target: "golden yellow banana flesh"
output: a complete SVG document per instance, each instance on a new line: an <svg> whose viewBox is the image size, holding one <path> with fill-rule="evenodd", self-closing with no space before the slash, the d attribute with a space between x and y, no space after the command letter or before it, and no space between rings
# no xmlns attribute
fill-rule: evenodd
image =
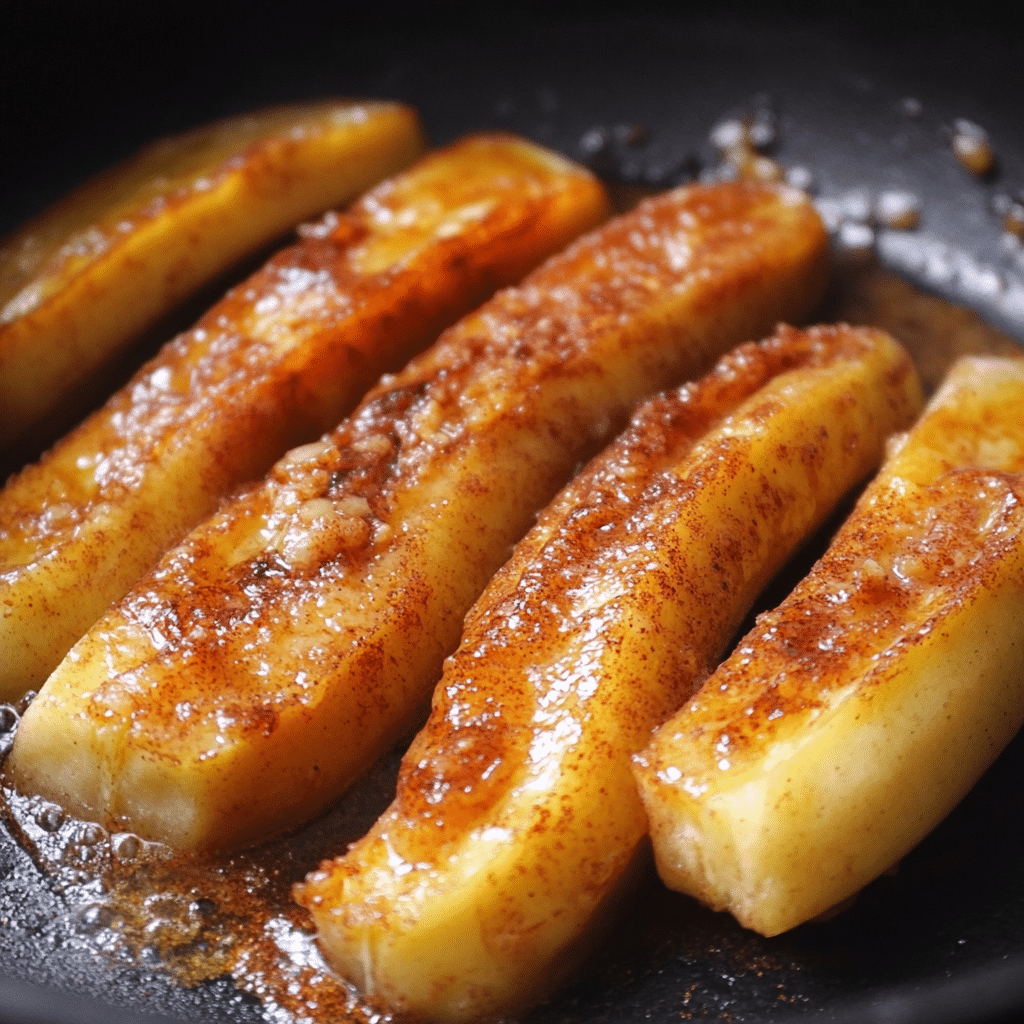
<svg viewBox="0 0 1024 1024"><path fill-rule="evenodd" d="M371 185L411 163L424 147L416 112L393 102L335 102L271 109L228 120L155 144L89 183L0 243L0 451L69 397L85 377L190 292L304 219L350 200Z"/></svg>
<svg viewBox="0 0 1024 1024"><path fill-rule="evenodd" d="M11 479L0 494L0 700L11 700L40 685L78 638L155 563L159 555L205 517L240 483L260 477L287 449L334 426L384 370L395 368L500 286L513 281L607 215L606 195L592 175L546 150L509 136L475 136L434 154L370 192L344 214L329 214L211 309L193 329L173 340L119 393L35 464Z"/></svg>
<svg viewBox="0 0 1024 1024"><path fill-rule="evenodd" d="M434 1020L481 1020L513 1012L561 974L602 907L613 897L646 834L646 821L630 771L630 757L709 673L763 585L840 498L879 463L887 435L908 425L920 408L920 387L910 358L890 337L867 329L821 328L802 333L787 327L759 347L748 343L727 356L706 379L642 406L628 429L554 500L469 613L462 641L435 691L432 714L404 758L396 800L365 838L298 887L298 899L312 912L323 953L342 974L388 1006Z"/></svg>
<svg viewBox="0 0 1024 1024"><path fill-rule="evenodd" d="M650 821L659 871L669 885L734 914L742 924L770 936L793 927L844 901L898 860L952 810L1024 721L1024 360L970 358L956 364L919 423L895 450L813 571L776 610L766 613L684 709L662 727L637 763L637 776Z"/></svg>
<svg viewBox="0 0 1024 1024"><path fill-rule="evenodd" d="M813 208L799 192L760 184L686 188L658 198L588 236L457 324L399 374L382 380L333 434L280 460L263 485L234 501L187 537L79 642L47 682L21 722L9 766L20 788L62 803L76 814L184 848L229 847L290 826L316 813L392 742L422 718L445 657L457 646L464 614L544 505L643 396L693 375L742 338L765 333L781 319L806 317L819 301L827 280L827 237Z"/></svg>

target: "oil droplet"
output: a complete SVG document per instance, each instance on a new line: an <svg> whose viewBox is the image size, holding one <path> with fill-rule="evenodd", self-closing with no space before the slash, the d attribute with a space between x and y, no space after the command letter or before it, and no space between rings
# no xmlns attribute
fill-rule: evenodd
<svg viewBox="0 0 1024 1024"><path fill-rule="evenodd" d="M126 834L117 840L114 847L114 853L120 860L127 861L135 860L139 856L143 845L141 840L136 836L132 834Z"/></svg>
<svg viewBox="0 0 1024 1024"><path fill-rule="evenodd" d="M872 228L867 224L851 221L847 221L840 225L837 237L837 241L841 251L846 258L858 262L867 261L873 252L875 234Z"/></svg>
<svg viewBox="0 0 1024 1024"><path fill-rule="evenodd" d="M138 957L141 964L147 967L155 967L160 965L162 961L162 957L159 949L154 946L144 946L139 950Z"/></svg>
<svg viewBox="0 0 1024 1024"><path fill-rule="evenodd" d="M790 185L803 191L809 193L813 191L815 187L815 181L812 173L809 168L800 165L789 168L786 172L786 182Z"/></svg>
<svg viewBox="0 0 1024 1024"><path fill-rule="evenodd" d="M606 150L610 143L609 133L603 128L595 126L584 133L579 142L579 148L585 156L593 156Z"/></svg>
<svg viewBox="0 0 1024 1024"><path fill-rule="evenodd" d="M904 116L910 119L915 119L920 117L923 112L923 104L917 98L908 96L901 100L899 106L900 113Z"/></svg>
<svg viewBox="0 0 1024 1024"><path fill-rule="evenodd" d="M977 265L966 260L959 268L960 283L969 296L978 299L989 298L999 294L1004 288L1004 281L998 272L994 269Z"/></svg>
<svg viewBox="0 0 1024 1024"><path fill-rule="evenodd" d="M0 704L0 734L5 734L13 730L18 721L19 716L13 707L8 704Z"/></svg>
<svg viewBox="0 0 1024 1024"><path fill-rule="evenodd" d="M846 194L842 200L842 217L844 221L863 224L870 222L872 217L873 204L869 194L866 190L857 189Z"/></svg>
<svg viewBox="0 0 1024 1024"><path fill-rule="evenodd" d="M746 127L740 118L730 118L716 124L710 132L709 141L720 154L725 155L735 148L743 145L746 141Z"/></svg>
<svg viewBox="0 0 1024 1024"><path fill-rule="evenodd" d="M644 144L648 140L649 134L647 129L638 125L628 125L624 124L615 126L613 130L613 136L616 142L623 145L632 146L639 146Z"/></svg>
<svg viewBox="0 0 1024 1024"><path fill-rule="evenodd" d="M918 226L920 219L920 201L913 193L894 190L879 193L875 203L875 219L880 226L896 230L912 230Z"/></svg>
<svg viewBox="0 0 1024 1024"><path fill-rule="evenodd" d="M24 714L27 709L36 695L37 691L30 690L23 695L23 697L14 704L14 708L19 717Z"/></svg>
<svg viewBox="0 0 1024 1024"><path fill-rule="evenodd" d="M78 837L78 842L84 846L94 846L100 843L106 839L107 835L106 831L100 825L93 823L88 823L82 830Z"/></svg>
<svg viewBox="0 0 1024 1024"><path fill-rule="evenodd" d="M982 177L992 172L995 166L996 159L986 131L979 125L966 119L959 119L954 122L951 144L953 154L963 166L976 176Z"/></svg>
<svg viewBox="0 0 1024 1024"><path fill-rule="evenodd" d="M1024 238L1024 203L1017 202L1013 202L1005 214L1002 221L1002 227L1004 231L1019 238Z"/></svg>
<svg viewBox="0 0 1024 1024"><path fill-rule="evenodd" d="M200 897L192 902L188 907L190 915L203 917L213 914L217 909L217 905L215 901L206 897Z"/></svg>
<svg viewBox="0 0 1024 1024"><path fill-rule="evenodd" d="M40 828L47 832L54 833L58 831L66 819L65 813L60 806L53 804L49 804L40 810L36 817L36 822Z"/></svg>
<svg viewBox="0 0 1024 1024"><path fill-rule="evenodd" d="M101 904L93 904L83 909L79 916L79 924L82 932L91 933L110 926L114 920L114 913L110 908Z"/></svg>
<svg viewBox="0 0 1024 1024"><path fill-rule="evenodd" d="M64 849L61 860L64 865L71 868L86 868L99 857L97 851L94 847L73 843Z"/></svg>
<svg viewBox="0 0 1024 1024"><path fill-rule="evenodd" d="M751 117L748 129L748 140L752 146L762 152L772 147L777 142L777 119L773 110L768 105L763 105L755 109Z"/></svg>

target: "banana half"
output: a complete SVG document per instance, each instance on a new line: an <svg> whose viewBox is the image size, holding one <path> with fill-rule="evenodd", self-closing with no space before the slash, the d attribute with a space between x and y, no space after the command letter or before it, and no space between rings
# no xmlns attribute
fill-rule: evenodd
<svg viewBox="0 0 1024 1024"><path fill-rule="evenodd" d="M409 107L385 102L328 102L270 109L224 121L152 145L124 163L91 181L0 243L0 450L64 401L93 370L192 291L305 218L347 202L368 187L412 162L424 148L418 117Z"/></svg>
<svg viewBox="0 0 1024 1024"><path fill-rule="evenodd" d="M1017 731L1024 713L1024 361L972 358L956 363L918 425L901 441L813 571L776 610L766 613L687 706L661 728L636 763L636 775L650 821L659 870L668 885L734 914L742 924L768 936L783 932L841 903L899 860L953 808Z"/></svg>
<svg viewBox="0 0 1024 1024"><path fill-rule="evenodd" d="M465 613L545 504L641 398L700 370L737 340L813 310L827 283L827 237L812 206L795 191L767 185L686 188L654 200L588 236L464 319L400 373L384 378L333 433L279 461L263 485L227 505L178 546L81 640L49 679L21 721L10 764L19 787L58 801L76 814L183 848L225 847L256 839L309 818L345 788L379 753L422 719L445 658L457 646Z"/></svg>
<svg viewBox="0 0 1024 1024"><path fill-rule="evenodd" d="M920 389L910 358L891 338L877 331L839 327L781 331L767 342L735 349L706 379L642 406L627 431L577 477L547 509L468 615L462 642L435 691L432 714L404 758L396 800L364 839L297 888L297 898L312 912L323 951L339 972L390 1007L435 1020L479 1020L512 1013L556 981L593 921L614 895L646 833L646 820L630 771L630 757L707 676L763 585L840 498L879 463L888 434L906 427L920 409Z"/></svg>
<svg viewBox="0 0 1024 1024"><path fill-rule="evenodd" d="M286 450L335 426L380 374L401 364L498 287L510 283L608 215L604 190L589 173L549 151L504 134L471 137L434 154L369 192L345 214L329 214L211 309L193 329L173 340L102 408L36 463L10 479L0 496L0 701L39 687L76 640L171 546L243 482L261 477Z"/></svg>

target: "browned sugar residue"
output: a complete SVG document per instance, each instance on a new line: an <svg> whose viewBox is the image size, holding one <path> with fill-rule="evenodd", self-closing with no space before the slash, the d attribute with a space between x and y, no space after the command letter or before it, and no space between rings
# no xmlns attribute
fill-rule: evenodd
<svg viewBox="0 0 1024 1024"><path fill-rule="evenodd" d="M768 737L787 735L793 722L815 707L826 707L833 690L866 672L868 680L865 696L869 696L872 674L883 678L890 660L906 647L924 642L924 634L941 626L942 615L967 599L997 573L1007 542L1012 544L1024 518L1024 479L1019 475L966 469L947 473L935 483L912 492L900 514L883 504L858 518L856 528L843 530L825 555L782 606L759 616L755 627L726 663L728 691L715 694L715 706L728 726L731 766L742 769L746 749L761 750ZM712 723L695 731L692 741L702 747L718 742L722 726ZM757 643L757 670L747 669L748 643ZM984 544L963 540L983 536Z"/></svg>
<svg viewBox="0 0 1024 1024"><path fill-rule="evenodd" d="M167 460L185 443L204 448L188 487L198 492L210 512L228 488L263 474L280 453L333 427L383 370L394 369L502 283L513 280L570 236L573 219L588 227L598 214L597 188L585 176L559 175L523 156L501 135L471 139L464 155L434 154L410 175L376 188L343 214L330 213L209 310L194 327L171 341L93 416L60 442L44 463L26 467L0 507L0 555L15 563L57 548L102 505L138 488L148 468ZM435 210L470 205L477 200L488 203L487 211L446 240L433 238Z"/></svg>
<svg viewBox="0 0 1024 1024"><path fill-rule="evenodd" d="M117 501L119 494L137 487L143 467L164 457L167 446L175 442L178 427L220 415L244 417L238 436L250 436L269 431L272 436L282 432L282 400L288 405L283 421L290 421L281 447L305 438L314 427L307 419L305 388L280 388L289 371L267 372L279 359L270 342L247 334L243 326L262 302L266 307L285 303L299 282L316 293L319 302L306 308L302 325L293 319L290 329L309 333L317 320L329 328L332 321L361 306L381 282L361 280L349 263L347 239L364 235L367 229L354 212L339 244L327 239L307 241L287 248L210 310L193 329L177 337L141 370L129 386L114 394L101 413L67 437L47 464L32 465L21 473L25 481L52 479L48 504L39 512L30 492L24 505L5 504L0 538L21 536L26 540L54 547L60 537L90 515L95 501ZM217 496L223 489L222 475L227 480L252 477L267 466L244 464L247 445L233 445L233 453L216 453L204 488ZM241 384L266 396L248 415L235 408ZM54 531L52 504L70 502L73 514ZM264 423L259 411L261 405L273 411L275 422ZM88 456L89 466L80 466L79 458ZM241 467L223 465L241 459Z"/></svg>
<svg viewBox="0 0 1024 1024"><path fill-rule="evenodd" d="M412 494L419 478L443 472L459 451L479 450L481 461L509 435L491 426L506 424L544 444L531 469L514 473L523 530L534 510L555 492L576 463L620 425L637 399L706 363L715 352L717 322L704 332L666 326L659 301L666 290L691 291L716 311L732 287L748 289L764 268L787 281L805 271L778 273L771 260L821 269L821 228L808 205L764 187L696 189L644 203L631 216L583 239L448 331L439 342L398 374L384 379L302 468L313 472L300 491L305 503L298 512L288 501L298 496L276 470L268 482L204 525L156 568L159 592L139 587L120 608L152 635L171 636L190 663L162 692L163 707L186 699L204 714L233 686L249 695L241 665L257 666L260 621L316 622L318 601L331 587L356 587L353 570L395 550L402 523L390 515L399 496ZM203 538L232 529L232 514L286 534L276 548L223 569ZM432 581L417 575L415 557L406 557L408 579L394 605L401 631L422 629L412 598ZM269 699L296 705L307 699L281 672L264 683ZM132 695L136 742L151 743L139 723L155 721L146 695ZM367 502L364 513L353 510L342 530L325 511L356 499ZM491 565L479 557L459 571L486 579L499 563L505 546ZM367 672L366 720L389 695L373 690L374 674ZM298 547L288 549L288 522L302 519ZM240 713L241 726L265 732L264 719ZM366 659L383 656L360 637L353 637ZM194 679L217 680L193 700ZM476 482L471 474L455 486L471 492ZM622 380L604 364L622 360ZM622 354L643 351L636 367ZM598 398L592 399L580 383L591 381ZM329 673L333 656L324 649L321 655ZM163 736L182 728L169 720ZM694 288L720 277L725 284Z"/></svg>
<svg viewBox="0 0 1024 1024"><path fill-rule="evenodd" d="M397 799L388 814L396 821L420 821L425 828L424 845L433 850L438 836L469 829L507 789L509 772L524 760L520 747L531 742L537 695L511 682L531 679L530 667L548 653L543 640L580 626L575 597L607 572L620 581L633 570L632 559L647 535L658 535L670 514L651 512L673 494L680 515L687 515L686 495L703 484L700 479L663 473L768 380L798 366L816 366L837 356L837 342L846 355L868 346L856 332L829 327L803 332L785 326L768 343L740 345L705 378L642 405L627 428L539 518L537 532L520 544L468 617L461 646L449 662L435 695L432 715L403 760ZM624 730L641 737L669 710L677 706L710 669L718 650L680 651L680 671L659 670L664 677L685 682L681 692L661 694L656 707L644 702L639 685L618 714ZM718 587L718 581L692 580L684 572L667 570L659 603L679 601L675 588ZM390 842L410 861L416 861L415 833L404 827L395 830ZM722 446L715 472L729 475L734 453ZM614 644L614 637L602 636L587 646L587 656L597 662L602 645ZM661 549L650 558L683 562L685 553ZM694 635L728 635L729 624L694 631ZM657 607L643 611L650 623L658 622ZM498 694L492 684L498 677L510 681ZM738 564L728 551L721 551L721 563ZM700 601L714 615L720 602ZM523 635L523 622L531 623L532 635ZM766 406L750 414L770 415ZM728 592L730 584L723 575L721 586ZM765 500L779 501L774 491Z"/></svg>

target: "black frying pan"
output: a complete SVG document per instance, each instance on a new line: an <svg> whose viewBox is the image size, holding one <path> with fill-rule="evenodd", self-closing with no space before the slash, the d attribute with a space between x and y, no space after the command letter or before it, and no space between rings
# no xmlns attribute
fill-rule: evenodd
<svg viewBox="0 0 1024 1024"><path fill-rule="evenodd" d="M462 14L451 9L354 11L325 2L277 6L253 3L235 12L167 6L152 14L130 5L91 6L87 12L15 5L6 11L0 89L6 147L0 171L0 232L4 232L83 178L153 138L246 108L326 94L389 96L415 103L437 143L476 128L507 127L586 160L611 179L656 187L686 180L709 162L708 131L722 115L768 100L778 119L777 160L809 168L823 198L891 188L911 189L922 199L922 224L913 235L882 231L877 240L882 259L923 285L971 305L1024 341L1024 249L1005 245L992 198L1024 188L1024 39L1009 15L982 9L893 11L878 2L821 12L809 6L772 16L762 6L734 4L694 12L642 4L552 12L523 6ZM897 874L870 885L851 909L826 924L808 925L769 942L650 884L580 980L530 1016L531 1024L694 1020L894 1022L945 1024L1018 1019L1024 1007L1024 741L1017 739L955 813L906 859ZM281 1020L222 980L189 990L167 979L158 965L109 958L83 927L68 927L68 903L10 833L0 827L0 1021L70 1022L153 1020L148 1014L203 1022ZM950 157L948 132L957 117L986 127L1000 162L995 175L977 179ZM593 128L609 128L601 147L580 144ZM644 129L616 137L616 125Z"/></svg>

